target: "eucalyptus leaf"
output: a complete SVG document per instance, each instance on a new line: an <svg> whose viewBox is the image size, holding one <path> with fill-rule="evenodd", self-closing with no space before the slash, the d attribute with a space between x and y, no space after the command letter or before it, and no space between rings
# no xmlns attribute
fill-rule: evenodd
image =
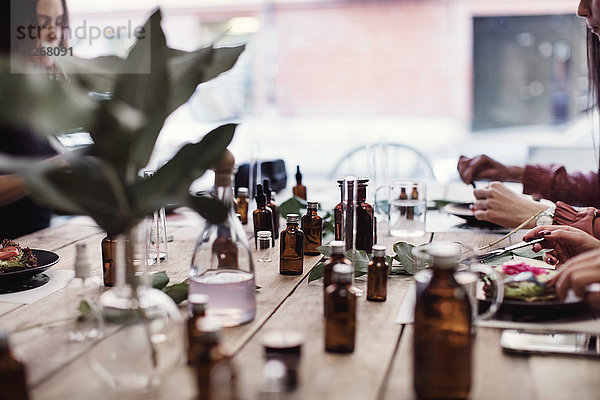
<svg viewBox="0 0 600 400"><path fill-rule="evenodd" d="M307 203L304 201L295 197L292 197L282 203L279 207L279 212L283 218L287 218L287 214L296 214L301 215L301 210L305 210L307 207Z"/></svg>
<svg viewBox="0 0 600 400"><path fill-rule="evenodd" d="M411 275L414 275L416 267L416 259L412 253L412 249L416 246L405 242L399 242L394 244L393 249L396 254L393 258L398 261L407 273Z"/></svg>
<svg viewBox="0 0 600 400"><path fill-rule="evenodd" d="M331 255L331 247L327 245L325 246L321 246L317 247L317 249L319 252L327 257L330 257Z"/></svg>
<svg viewBox="0 0 600 400"><path fill-rule="evenodd" d="M310 283L323 277L323 272L324 262L320 261L312 268L308 276L308 283Z"/></svg>
<svg viewBox="0 0 600 400"><path fill-rule="evenodd" d="M170 280L165 271L160 271L153 273L149 274L151 287L157 289L161 290L166 287Z"/></svg>
<svg viewBox="0 0 600 400"><path fill-rule="evenodd" d="M168 296L172 298L175 303L178 304L182 302L187 299L188 295L188 291L189 285L185 282L176 284L165 287L162 289Z"/></svg>
<svg viewBox="0 0 600 400"><path fill-rule="evenodd" d="M367 267L371 260L370 256L363 250L359 250L351 249L346 252L345 257L351 262L354 267L355 273L355 277L359 277L366 274L368 269Z"/></svg>
<svg viewBox="0 0 600 400"><path fill-rule="evenodd" d="M208 221L214 224L218 224L224 221L228 215L228 211L221 201L212 198L189 195L185 204L197 212Z"/></svg>

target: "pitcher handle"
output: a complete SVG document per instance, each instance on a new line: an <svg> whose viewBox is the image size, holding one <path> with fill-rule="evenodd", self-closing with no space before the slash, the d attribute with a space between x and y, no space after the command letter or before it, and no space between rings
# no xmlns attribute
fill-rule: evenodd
<svg viewBox="0 0 600 400"><path fill-rule="evenodd" d="M384 185L379 187L375 190L375 194L374 198L375 198L374 204L376 213L382 215L389 216L389 207L390 209L389 200L389 187L386 185ZM380 196L379 195L379 191L383 189L387 189L387 192L385 196L385 200L383 200L382 201ZM387 207L382 208L380 204L384 202L384 201L387 206Z"/></svg>
<svg viewBox="0 0 600 400"><path fill-rule="evenodd" d="M474 272L486 274L491 280L495 289L496 296L492 298L492 302L490 308L485 312L476 316L477 319L486 320L492 318L498 311L501 307L504 295L504 287L501 276L490 266L483 264L475 263L470 265L470 270Z"/></svg>

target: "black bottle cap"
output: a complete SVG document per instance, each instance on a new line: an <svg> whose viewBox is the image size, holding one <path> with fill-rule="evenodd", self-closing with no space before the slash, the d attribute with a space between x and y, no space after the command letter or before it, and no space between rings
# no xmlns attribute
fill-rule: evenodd
<svg viewBox="0 0 600 400"><path fill-rule="evenodd" d="M296 180L298 185L300 185L302 180L302 174L301 174L299 165L297 165L297 168L295 176Z"/></svg>
<svg viewBox="0 0 600 400"><path fill-rule="evenodd" d="M263 182L264 193L266 198L266 201L269 202L271 201L271 191L269 185L269 181L268 179L264 179Z"/></svg>
<svg viewBox="0 0 600 400"><path fill-rule="evenodd" d="M266 204L266 199L263 191L263 187L261 184L257 184L256 187L256 193L255 197L257 205L257 206L262 207Z"/></svg>

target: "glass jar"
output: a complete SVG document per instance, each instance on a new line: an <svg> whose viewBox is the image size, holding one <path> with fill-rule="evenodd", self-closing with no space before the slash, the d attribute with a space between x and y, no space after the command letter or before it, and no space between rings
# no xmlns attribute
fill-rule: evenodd
<svg viewBox="0 0 600 400"><path fill-rule="evenodd" d="M260 231L256 234L258 235L257 240L258 240L257 245L257 262L261 262L268 263L272 261L272 251L271 242L272 240L270 231Z"/></svg>

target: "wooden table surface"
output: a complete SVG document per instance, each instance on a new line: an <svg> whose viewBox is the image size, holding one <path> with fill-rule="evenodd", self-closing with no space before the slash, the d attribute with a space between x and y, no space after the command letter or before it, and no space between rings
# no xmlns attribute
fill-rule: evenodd
<svg viewBox="0 0 600 400"><path fill-rule="evenodd" d="M386 303L366 302L366 295L359 298L358 305L356 349L351 355L328 354L324 350L324 321L322 315L322 280L307 283L308 272L320 257L306 257L303 276L283 276L278 274L278 247L272 264L256 264L257 310L255 319L247 324L225 330L224 348L233 355L238 377L238 396L242 399L260 399L261 374L264 361L261 337L267 331L279 329L293 329L301 332L306 338L302 349L298 390L284 398L303 399L410 399L416 397L412 388L412 325L398 325L393 322L412 279L404 276L390 276L388 283L388 297ZM125 394L111 391L90 366L90 350L95 343L67 344L65 324L77 315L68 314L59 291L31 305L0 303L0 327L9 331L13 350L27 365L29 387L32 399L111 399L134 398L175 400L194 398L195 388L192 371L181 362L162 379L162 383L149 393ZM471 399L600 399L600 360L563 356L514 356L503 354L499 344L501 329L479 328L476 335ZM79 217L59 227L46 229L18 239L21 244L58 253L61 259L54 269L73 269L76 242L86 242L97 274L101 272L100 243L105 234L87 218ZM194 245L199 233L199 222L193 219L175 216L169 218L168 233L175 238L169 245L169 260L161 265L174 284L186 278ZM455 240L480 245L490 242L499 235L466 232L462 233L434 233L432 240ZM388 246L388 255L395 240L379 230L379 243ZM366 276L356 279L356 285L366 291ZM417 244L430 239L429 235L413 242ZM186 305L180 305L181 314L186 315Z"/></svg>

